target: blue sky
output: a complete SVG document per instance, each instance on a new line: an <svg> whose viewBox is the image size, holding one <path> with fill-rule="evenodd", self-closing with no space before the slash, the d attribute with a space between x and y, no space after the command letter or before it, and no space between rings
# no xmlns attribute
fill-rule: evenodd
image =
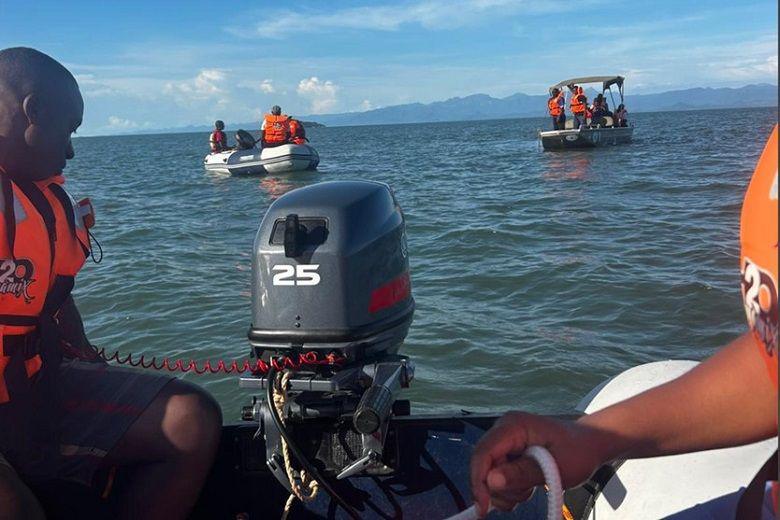
<svg viewBox="0 0 780 520"><path fill-rule="evenodd" d="M295 115L355 111L415 101L428 102L481 92L500 97L518 92L542 94L548 85L570 76L619 73L626 76L628 92L652 92L696 86L739 86L751 83L777 83L777 1L725 1L483 0L326 1L302 0L297 2L136 0L131 2L0 0L0 48L22 45L38 48L64 63L78 79L87 104L82 134L93 134L209 123L219 117L229 123L254 121L274 103Z"/></svg>

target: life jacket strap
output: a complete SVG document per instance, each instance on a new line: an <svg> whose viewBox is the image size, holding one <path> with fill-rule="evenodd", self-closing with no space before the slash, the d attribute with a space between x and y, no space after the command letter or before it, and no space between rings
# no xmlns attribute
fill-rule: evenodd
<svg viewBox="0 0 780 520"><path fill-rule="evenodd" d="M5 173L0 176L0 187L2 188L4 204L4 216L7 239L11 257L15 259L14 249L16 233L16 220L14 204L13 185L10 179Z"/></svg>

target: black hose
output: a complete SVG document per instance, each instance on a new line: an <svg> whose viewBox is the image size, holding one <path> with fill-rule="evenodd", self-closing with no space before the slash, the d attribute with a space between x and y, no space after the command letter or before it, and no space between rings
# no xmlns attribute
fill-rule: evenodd
<svg viewBox="0 0 780 520"><path fill-rule="evenodd" d="M273 399L274 383L277 372L272 363L267 374L266 397L272 420L295 458L296 458L304 470L308 472L353 519L360 520L360 516L355 509L340 496L328 481L324 479L298 448L289 435L277 412Z"/></svg>

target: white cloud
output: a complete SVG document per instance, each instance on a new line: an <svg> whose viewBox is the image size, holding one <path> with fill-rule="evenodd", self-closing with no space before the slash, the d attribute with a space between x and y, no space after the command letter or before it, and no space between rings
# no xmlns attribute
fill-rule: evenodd
<svg viewBox="0 0 780 520"><path fill-rule="evenodd" d="M234 85L244 89L248 89L261 94L274 94L278 92L272 79L266 79L260 80L252 78L242 80ZM238 74L240 77L241 73Z"/></svg>
<svg viewBox="0 0 780 520"><path fill-rule="evenodd" d="M371 110L375 108L369 100L365 99L361 102L359 109L359 110L363 111L367 111Z"/></svg>
<svg viewBox="0 0 780 520"><path fill-rule="evenodd" d="M709 67L713 76L719 79L738 81L753 81L757 78L777 78L778 74L778 54L774 54L761 56L750 53L748 53L713 64Z"/></svg>
<svg viewBox="0 0 780 520"><path fill-rule="evenodd" d="M139 126L137 123L131 120L122 118L113 115L108 117L108 124L109 128L114 129L123 129L125 130L138 128Z"/></svg>
<svg viewBox="0 0 780 520"><path fill-rule="evenodd" d="M336 107L337 101L337 95L338 87L329 80L325 81L321 81L318 77L314 76L300 81L297 88L297 93L302 97L310 101L311 105L311 113L316 114L326 113Z"/></svg>
<svg viewBox="0 0 780 520"><path fill-rule="evenodd" d="M96 97L112 95L117 93L118 89L104 82L97 79L94 74L88 73L83 74L73 74L83 94L88 97Z"/></svg>
<svg viewBox="0 0 780 520"><path fill-rule="evenodd" d="M270 94L275 93L275 89L273 85L272 80L268 79L264 79L260 84L259 88L261 92L268 94Z"/></svg>
<svg viewBox="0 0 780 520"><path fill-rule="evenodd" d="M179 82L170 82L165 85L165 92L182 94L192 100L200 100L217 97L224 95L225 91L224 85L227 78L225 72L218 69L201 69L197 76L193 79Z"/></svg>
<svg viewBox="0 0 780 520"><path fill-rule="evenodd" d="M550 0L424 0L403 4L376 5L341 9L324 13L318 13L284 10L271 14L248 29L244 27L227 27L227 31L239 36L282 39L303 32L323 32L336 29L348 29L386 31L396 31L407 25L418 25L427 29L452 29L472 25L509 14L521 12L527 14L550 12L559 12L575 8L582 9L587 4L600 2L602 0L586 0L576 3L567 4ZM296 31L290 31L289 27L295 27Z"/></svg>
<svg viewBox="0 0 780 520"><path fill-rule="evenodd" d="M86 74L77 74L79 73L73 75L79 85L82 86L96 84L97 82L94 75L90 73Z"/></svg>

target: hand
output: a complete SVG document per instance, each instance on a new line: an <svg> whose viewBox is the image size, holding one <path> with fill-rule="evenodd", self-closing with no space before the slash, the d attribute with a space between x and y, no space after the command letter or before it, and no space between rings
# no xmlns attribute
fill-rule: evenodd
<svg viewBox="0 0 780 520"><path fill-rule="evenodd" d="M509 412L499 419L477 444L471 460L471 486L480 516L487 514L489 503L499 510L508 511L530 496L534 487L544 483L543 474L534 460L520 455L528 446L535 445L546 447L555 459L560 471L564 488L573 487L583 482L604 462L599 455L599 446L603 444L598 431L575 422L565 421L519 412Z"/></svg>

